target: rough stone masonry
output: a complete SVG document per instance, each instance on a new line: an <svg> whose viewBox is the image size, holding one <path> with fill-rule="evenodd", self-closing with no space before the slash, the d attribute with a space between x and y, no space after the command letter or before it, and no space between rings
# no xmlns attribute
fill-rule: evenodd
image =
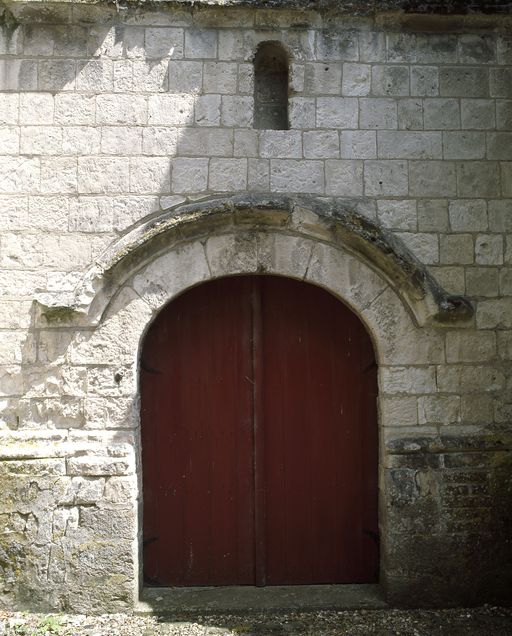
<svg viewBox="0 0 512 636"><path fill-rule="evenodd" d="M300 1L244 2L28 2L15 0L0 5L0 606L87 612L130 611L140 594L141 483L138 420L138 353L147 326L161 307L190 285L223 275L266 271L301 278L325 287L353 308L371 332L379 365L381 584L391 604L448 606L456 603L509 602L512 596L512 501L511 460L512 376L512 20L509 2ZM260 42L280 42L289 59L288 130L254 129L254 56Z"/></svg>

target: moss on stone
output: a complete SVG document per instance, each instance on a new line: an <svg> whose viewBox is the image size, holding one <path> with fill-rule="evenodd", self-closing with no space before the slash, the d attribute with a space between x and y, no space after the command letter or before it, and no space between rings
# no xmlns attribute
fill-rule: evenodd
<svg viewBox="0 0 512 636"><path fill-rule="evenodd" d="M76 314L74 307L58 306L56 307L50 307L45 309L42 314L48 323L53 324L66 323L72 321Z"/></svg>
<svg viewBox="0 0 512 636"><path fill-rule="evenodd" d="M14 33L20 24L9 8L4 2L0 2L0 27L8 43L9 43Z"/></svg>

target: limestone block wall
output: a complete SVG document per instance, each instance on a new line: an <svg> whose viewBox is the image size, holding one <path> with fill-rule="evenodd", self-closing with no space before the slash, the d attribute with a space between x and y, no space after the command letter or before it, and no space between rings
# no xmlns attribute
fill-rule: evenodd
<svg viewBox="0 0 512 636"><path fill-rule="evenodd" d="M336 293L362 315L374 339L379 366L381 451L381 580L391 602L403 604L444 604L511 599L511 536L510 437L512 409L512 42L507 16L465 19L377 14L357 16L335 11L294 10L156 3L145 8L104 3L12 2L0 11L0 605L96 611L131 609L138 596L140 560L140 482L138 433L137 358L143 333L158 308L190 283L229 273L259 271L263 257L248 229L222 230L223 239L204 241L219 231L213 221L168 245L166 280L181 280L187 270L195 274L178 285L164 284L152 260L167 250L165 243L108 282L111 303L101 316L72 312L73 289L105 251L144 221L183 204L239 193L315 195L369 219L400 241L449 293L466 296L473 303L474 316L460 322L420 324L400 300L399 283L364 265L349 283L375 290L374 275L391 287L363 301L341 285L344 257L325 252L325 226L312 219L282 230L267 269L312 280ZM253 126L253 57L260 42L280 42L290 58L289 130L256 130ZM36 298L62 308L46 316ZM304 242L288 253L286 246L302 232ZM141 287L141 266L149 277Z"/></svg>

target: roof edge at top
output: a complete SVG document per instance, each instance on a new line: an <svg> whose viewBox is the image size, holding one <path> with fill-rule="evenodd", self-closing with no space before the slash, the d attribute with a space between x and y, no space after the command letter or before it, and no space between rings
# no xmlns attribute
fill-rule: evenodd
<svg viewBox="0 0 512 636"><path fill-rule="evenodd" d="M120 8L127 7L146 7L168 5L199 7L215 7L222 8L235 7L248 8L313 10L322 11L333 11L358 15L373 15L385 12L402 12L408 14L465 15L484 14L491 15L496 14L509 16L512 12L512 0L12 0L0 0L0 5L19 4L27 3L44 5L51 4L100 5L114 5Z"/></svg>
<svg viewBox="0 0 512 636"><path fill-rule="evenodd" d="M71 23L88 24L100 22L114 24L127 20L140 20L142 14L158 15L166 24L174 11L191 14L187 19L197 20L199 26L209 19L224 19L227 11L231 14L253 12L258 16L256 28L273 28L287 26L297 29L323 25L323 28L346 28L361 27L366 28L369 24L380 30L386 30L417 33L512 33L512 0L0 0L0 28L9 35L21 24L43 23L60 24Z"/></svg>

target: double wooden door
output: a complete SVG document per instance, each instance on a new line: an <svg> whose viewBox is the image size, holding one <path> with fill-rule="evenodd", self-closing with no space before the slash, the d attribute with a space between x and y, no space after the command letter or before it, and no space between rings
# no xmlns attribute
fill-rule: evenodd
<svg viewBox="0 0 512 636"><path fill-rule="evenodd" d="M371 341L358 318L338 300L320 288L294 280L271 276L239 276L210 281L184 293L163 310L147 332L141 359L141 415L144 511L144 576L147 584L173 586L312 584L376 581L378 566L377 485L376 369Z"/></svg>

